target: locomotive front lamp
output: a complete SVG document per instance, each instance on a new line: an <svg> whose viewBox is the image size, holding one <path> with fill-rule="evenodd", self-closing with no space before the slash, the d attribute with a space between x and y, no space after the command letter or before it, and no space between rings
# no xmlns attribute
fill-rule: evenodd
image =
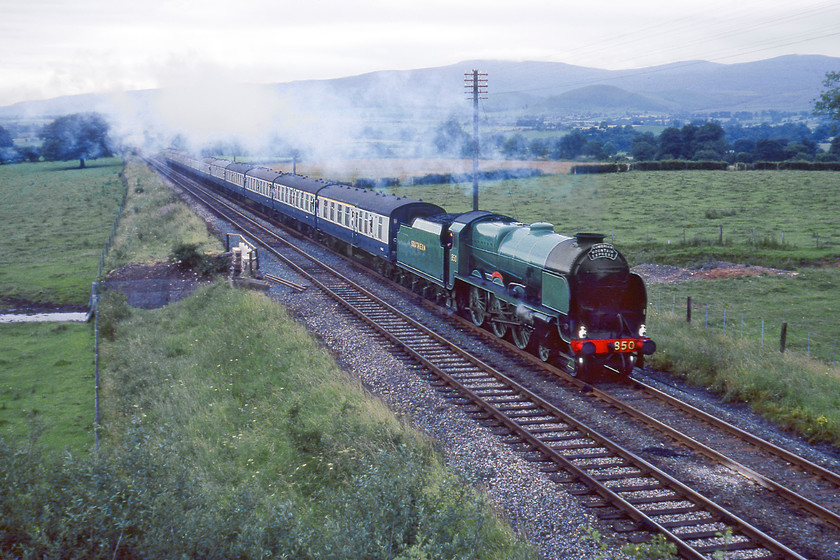
<svg viewBox="0 0 840 560"><path fill-rule="evenodd" d="M642 323L639 329L639 335L640 337L644 337L646 334L646 325Z"/></svg>
<svg viewBox="0 0 840 560"><path fill-rule="evenodd" d="M582 339L587 337L587 330L585 326L581 325L579 329L578 336L578 338Z"/></svg>

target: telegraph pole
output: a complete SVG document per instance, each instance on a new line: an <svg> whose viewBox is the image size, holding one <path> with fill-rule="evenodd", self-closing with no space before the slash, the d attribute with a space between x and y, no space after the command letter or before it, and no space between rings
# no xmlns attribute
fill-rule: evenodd
<svg viewBox="0 0 840 560"><path fill-rule="evenodd" d="M471 94L473 102L473 207L473 211L478 210L478 160L480 151L478 130L479 120L478 104L480 99L488 99L480 95L487 95L487 73L481 73L474 68L471 72L465 73L465 84L466 92Z"/></svg>

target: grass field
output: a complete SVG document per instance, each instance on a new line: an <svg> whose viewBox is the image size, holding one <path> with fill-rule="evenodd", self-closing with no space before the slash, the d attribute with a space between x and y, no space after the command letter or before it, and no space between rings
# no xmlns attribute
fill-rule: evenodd
<svg viewBox="0 0 840 560"><path fill-rule="evenodd" d="M556 231L569 235L582 231L603 233L632 256L652 262L690 263L714 256L728 256L746 261L793 265L840 254L840 172L778 172L690 171L686 172L637 172L595 175L552 175L535 178L484 183L480 188L480 208L509 215L523 222L547 221L554 224ZM396 194L431 200L454 212L471 210L471 184L415 186L388 189ZM722 228L723 245L718 244Z"/></svg>
<svg viewBox="0 0 840 560"><path fill-rule="evenodd" d="M92 430L94 410L93 403L93 340L90 324L25 323L21 324L0 324L0 434L17 438L27 435L34 426L41 434L41 443L55 449L83 449L93 443Z"/></svg>
<svg viewBox="0 0 840 560"><path fill-rule="evenodd" d="M90 162L86 168L80 169L71 162L29 163L0 166L0 295L42 302L85 304L89 299L91 284L95 279L100 255L109 234L126 187L120 177L123 162L118 159L101 159Z"/></svg>
<svg viewBox="0 0 840 560"><path fill-rule="evenodd" d="M103 246L108 237L125 190L121 176L122 162L116 158L91 161L86 169L79 169L70 162L0 165L0 295L39 302L87 304ZM41 435L40 442L54 449L83 449L93 444L93 333L90 324L22 324L0 324L0 429L3 435L15 438L25 437L34 427Z"/></svg>

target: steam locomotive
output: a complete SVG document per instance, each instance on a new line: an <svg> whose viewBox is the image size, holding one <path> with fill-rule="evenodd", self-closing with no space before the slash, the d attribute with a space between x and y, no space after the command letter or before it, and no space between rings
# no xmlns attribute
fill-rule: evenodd
<svg viewBox="0 0 840 560"><path fill-rule="evenodd" d="M167 151L162 155L170 166L210 184L236 198L258 205L264 212L310 236L366 260L379 272L454 310L500 337L509 337L516 346L565 367L570 373L594 380L607 372L628 376L656 348L645 327L647 296L643 279L630 271L626 259L599 234L582 233L569 237L555 233L550 223L522 224L507 216L484 211L453 214L434 204L217 158L196 158L177 151Z"/></svg>

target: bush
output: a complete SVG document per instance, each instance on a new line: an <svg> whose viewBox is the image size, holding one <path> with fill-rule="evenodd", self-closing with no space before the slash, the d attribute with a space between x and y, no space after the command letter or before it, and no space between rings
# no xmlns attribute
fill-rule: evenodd
<svg viewBox="0 0 840 560"><path fill-rule="evenodd" d="M230 258L228 254L216 255L208 255L199 251L198 244L188 243L182 243L173 247L171 254L171 258L176 262L192 270L197 274L201 276L205 276L216 273L223 273L230 267Z"/></svg>

